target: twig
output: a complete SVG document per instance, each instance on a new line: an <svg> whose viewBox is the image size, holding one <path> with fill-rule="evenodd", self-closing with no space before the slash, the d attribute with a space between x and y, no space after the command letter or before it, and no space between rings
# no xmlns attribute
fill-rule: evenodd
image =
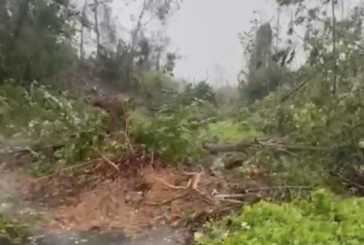
<svg viewBox="0 0 364 245"><path fill-rule="evenodd" d="M312 187L310 186L274 186L270 187L265 187L253 188L249 188L244 191L248 192L246 193L251 192L267 191L276 190L295 189L308 190L312 190Z"/></svg>
<svg viewBox="0 0 364 245"><path fill-rule="evenodd" d="M165 185L173 189L182 190L190 190L194 191L204 197L204 201L207 201L210 205L214 201L209 197L202 193L198 188L198 184L199 184L201 180L201 176L203 173L203 171L200 172L184 172L184 174L188 176L192 176L189 180L186 186L179 186L171 185L161 178L155 177L154 178L160 181ZM146 202L146 204L153 205L164 205L172 201L177 199L182 198L190 194L189 192L186 192L182 194L171 198L159 203L150 202Z"/></svg>
<svg viewBox="0 0 364 245"><path fill-rule="evenodd" d="M125 130L124 134L125 142L132 154L135 154L135 151L133 149L129 139L128 132L128 124L130 117L126 117L125 122Z"/></svg>
<svg viewBox="0 0 364 245"><path fill-rule="evenodd" d="M157 177L153 177L158 180L166 186L170 188L179 190L183 189L183 190L187 189L190 185L190 181L188 182L186 186L177 186L167 183L164 179Z"/></svg>
<svg viewBox="0 0 364 245"><path fill-rule="evenodd" d="M244 197L248 195L245 193L243 194L217 194L213 196L216 198L232 198L236 197L234 198L240 197Z"/></svg>
<svg viewBox="0 0 364 245"><path fill-rule="evenodd" d="M222 201L236 204L244 204L244 202L234 199L225 199Z"/></svg>
<svg viewBox="0 0 364 245"><path fill-rule="evenodd" d="M231 144L206 144L202 147L211 153L226 152L244 152L248 149L253 147L266 148L271 149L269 150L284 152L288 153L292 155L292 151L330 151L333 149L346 145L346 144L339 145L334 147L316 146L305 145L295 144L288 144L269 142L262 142L257 139L253 141L254 140L248 139L242 139L239 143Z"/></svg>
<svg viewBox="0 0 364 245"><path fill-rule="evenodd" d="M150 165L153 166L154 162L154 156L155 158L154 154L154 150L151 154L151 160Z"/></svg>
<svg viewBox="0 0 364 245"><path fill-rule="evenodd" d="M346 36L346 33L345 33L341 30L335 26L334 26L330 23L329 23L325 20L316 15L315 16L314 18L325 24L327 24L326 26L332 29L333 32L335 32L341 36L344 37ZM346 41L347 41L354 46L355 46L361 50L364 51L364 47L359 44L354 40L347 39ZM304 6L301 7L303 7L307 10L311 10L308 7Z"/></svg>
<svg viewBox="0 0 364 245"><path fill-rule="evenodd" d="M336 25L335 6L335 1L333 0L331 1L332 19L332 29L333 27L332 36L332 52L334 56L334 60L333 75L333 79L332 92L335 93L337 89L337 63L336 44L336 33L337 33L336 29Z"/></svg>
<svg viewBox="0 0 364 245"><path fill-rule="evenodd" d="M173 189L189 189L198 190L198 184L199 184L201 180L201 174L202 176L203 172L198 172L200 173L194 172L184 172L184 174L188 176L193 176L191 177L190 177L188 182L186 186L176 186L168 183L164 180L163 179L158 177L153 177L163 183L165 185Z"/></svg>
<svg viewBox="0 0 364 245"><path fill-rule="evenodd" d="M347 178L346 178L340 174L336 173L335 173L339 179L342 179L340 180L345 181L351 184L356 186L358 188L362 190L364 190L364 186L357 183Z"/></svg>
<svg viewBox="0 0 364 245"><path fill-rule="evenodd" d="M297 92L307 84L315 77L316 73L315 71L314 73L301 83L299 84L289 92L281 98L281 102L283 102L292 95Z"/></svg>
<svg viewBox="0 0 364 245"><path fill-rule="evenodd" d="M328 23L323 19L316 15L315 18L317 20L325 24L327 24L326 26L332 29L333 41L333 52L335 52L335 46L336 40L335 40L337 36L336 34L338 34L343 37L345 37L345 33L343 33L340 29L336 27L336 21L334 21L335 18L334 13L334 9L333 11L333 21L332 23ZM287 94L281 98L281 102L285 101L286 99L299 90L310 81L315 76L317 72L313 73L308 79L304 81L292 90ZM349 39L346 39L349 43L363 51L364 49L364 47L359 44L356 42ZM303 7L307 10L309 10L310 9L304 6ZM336 60L335 61L335 65L337 65ZM334 1L331 3L334 4Z"/></svg>
<svg viewBox="0 0 364 245"><path fill-rule="evenodd" d="M161 202L151 202L149 201L143 202L148 205L159 206L165 205L171 202L184 197L190 194L189 192L185 192L185 193L175 196L169 199L165 200Z"/></svg>
<svg viewBox="0 0 364 245"><path fill-rule="evenodd" d="M119 174L120 172L120 171L117 165L101 153L97 148L93 147L94 150L99 154L101 158L114 168Z"/></svg>
<svg viewBox="0 0 364 245"><path fill-rule="evenodd" d="M245 190L244 189L245 193L239 194L220 194L214 195L214 197L219 198L233 198L244 197L248 195L249 193L254 192L265 191L278 190L293 189L310 190L313 188L309 186L274 186L272 187L267 187L253 188L249 188Z"/></svg>
<svg viewBox="0 0 364 245"><path fill-rule="evenodd" d="M209 204L213 204L214 202L214 200L210 197L200 191L201 190L196 189L192 189L192 191L194 191L198 194L203 197L203 201Z"/></svg>
<svg viewBox="0 0 364 245"><path fill-rule="evenodd" d="M51 174L38 178L31 182L33 183L49 178L54 176L62 172L64 172L68 170L80 167L86 165L90 164L99 160L101 160L101 158L98 158L94 159L84 162L74 165L63 168L62 168Z"/></svg>

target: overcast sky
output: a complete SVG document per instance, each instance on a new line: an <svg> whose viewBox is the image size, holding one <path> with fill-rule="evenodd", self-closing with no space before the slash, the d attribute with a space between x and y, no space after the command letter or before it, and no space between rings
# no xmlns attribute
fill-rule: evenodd
<svg viewBox="0 0 364 245"><path fill-rule="evenodd" d="M256 0L252 1L236 0L184 0L180 9L175 15L169 26L168 31L174 46L180 48L180 52L184 57L177 64L175 74L182 77L201 79L205 78L208 70L210 78L222 75L231 81L235 82L237 74L242 64L242 48L239 42L238 35L239 32L248 31L251 27L250 21L255 17L254 10L259 10L263 15L266 14L266 20L270 20L268 16L272 16L273 10L272 4L268 4L269 0ZM216 69L217 65L221 69Z"/></svg>
<svg viewBox="0 0 364 245"><path fill-rule="evenodd" d="M272 26L277 24L277 8L274 0L183 0L182 7L175 15L169 27L168 32L174 45L180 48L182 54L186 57L179 61L175 70L176 75L188 78L189 77L199 79L206 77L206 71L209 70L210 78L210 82L217 83L213 79L218 77L219 73L229 80L230 84L236 82L237 74L243 65L243 51L237 36L239 32L248 31L252 28L250 21L258 17L262 22L271 21ZM349 11L357 4L364 0L341 0L337 6L336 13L336 18L341 18L347 15ZM284 32L291 17L294 12L292 9L281 9L280 22ZM293 40L299 48L305 30L295 28L296 35ZM298 50L297 57L294 62L293 67L298 67L304 61L304 55L302 50ZM308 7L318 6L319 1L315 0L305 0ZM327 6L327 13L331 12L330 6ZM254 14L255 9L259 14ZM221 69L216 69L217 64Z"/></svg>
<svg viewBox="0 0 364 245"><path fill-rule="evenodd" d="M252 26L250 21L257 17L262 22L271 21L272 26L277 24L277 8L275 4L275 0L255 0L251 1L243 0L182 0L181 8L175 13L170 21L167 29L168 35L172 41L172 50L178 49L183 58L178 61L174 72L177 77L182 77L188 79L200 80L205 78L208 71L209 75L209 81L217 85L222 85L216 83L217 78L222 76L224 80L228 80L230 85L236 83L237 74L244 64L243 50L238 38L238 33L250 30ZM130 28L135 27L136 17L133 22L130 19L130 13L139 14L142 1L128 0L117 0L113 2L113 13L120 23L125 27L124 34L128 34ZM280 17L280 24L286 28L294 10L282 9ZM357 3L364 0L341 0L339 6L342 7L341 3L345 3L345 12ZM296 30L296 36L294 42L300 42L303 35L303 30ZM294 61L297 68L304 58L303 52L295 55L300 57ZM306 2L312 2L316 7L318 3L317 0L306 0ZM125 1L131 1L131 4L126 7ZM342 13L338 8L338 16ZM82 3L85 0L75 0ZM258 14L253 12L258 10Z"/></svg>
<svg viewBox="0 0 364 245"><path fill-rule="evenodd" d="M206 78L207 71L209 75L209 81L213 83L214 78L222 76L231 82L235 83L238 71L241 69L243 58L243 51L238 38L238 33L251 30L251 26L250 21L257 17L261 18L262 21L269 21L276 12L274 9L274 4L275 0L256 0L252 1L236 0L182 0L181 8L177 11L169 21L167 32L172 41L171 48L173 51L178 49L183 58L178 61L174 72L177 77L199 80ZM133 25L128 17L132 11L137 15L140 10L140 0L138 5L125 7L125 1L114 1L114 6L113 11L119 20L125 26L129 26L128 22ZM259 14L254 14L254 10L258 10Z"/></svg>

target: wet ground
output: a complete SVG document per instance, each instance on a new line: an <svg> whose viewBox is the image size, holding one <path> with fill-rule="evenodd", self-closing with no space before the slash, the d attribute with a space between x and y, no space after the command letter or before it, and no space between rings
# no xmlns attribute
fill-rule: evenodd
<svg viewBox="0 0 364 245"><path fill-rule="evenodd" d="M32 224L34 237L31 244L40 245L111 245L178 245L185 244L186 238L188 237L187 233L182 230L176 230L167 226L146 231L133 235L128 235L124 232L120 230L102 231L96 229L87 231L79 231L47 229L38 229L35 220ZM40 213L45 213L44 208L38 207L36 204L27 202L21 198L17 191L22 182L19 178L22 178L16 172L0 171L0 213L9 218L13 217L14 214L19 214L23 213L29 215L31 213L35 214ZM0 237L0 245L11 245L6 240Z"/></svg>
<svg viewBox="0 0 364 245"><path fill-rule="evenodd" d="M168 227L163 227L153 230L144 232L144 233L135 235L133 238L120 231L109 231L107 232L93 231L71 232L73 231L43 232L39 232L38 236L35 236L33 244L40 245L113 245L180 245L185 243L186 235L184 232L174 230Z"/></svg>
<svg viewBox="0 0 364 245"><path fill-rule="evenodd" d="M55 232L43 231L39 231L34 234L29 245L105 245L169 245L181 245L186 243L186 234L183 232L174 230L168 227L160 228L130 237L120 231L110 231L106 232L92 231L84 231L80 232L64 231ZM0 245L12 245L9 239L0 236Z"/></svg>

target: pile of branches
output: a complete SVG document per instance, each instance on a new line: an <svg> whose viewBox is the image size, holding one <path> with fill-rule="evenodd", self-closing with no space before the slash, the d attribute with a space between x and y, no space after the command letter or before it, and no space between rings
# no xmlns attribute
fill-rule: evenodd
<svg viewBox="0 0 364 245"><path fill-rule="evenodd" d="M258 150L263 150L261 149L272 151L270 152L278 153L295 155L295 152L300 151L330 151L338 146L332 147L324 147L312 146L296 144L288 143L287 139L283 138L271 137L273 138L265 137L260 138L250 139L243 139L237 143L233 144L206 144L202 147L211 154L215 154L225 152L246 152L251 149Z"/></svg>
<svg viewBox="0 0 364 245"><path fill-rule="evenodd" d="M223 167L228 170L243 166L244 162L248 162L252 157L259 153L266 153L278 157L284 155L288 155L297 158L301 158L305 156L316 156L321 165L321 169L325 172L325 177L330 187L340 186L344 187L343 191L348 190L354 195L364 196L364 183L363 179L364 174L363 159L364 153L359 148L357 142L345 142L340 144L328 146L320 146L297 144L288 142L287 138L269 137L263 137L254 139L243 139L239 142L234 144L217 144L209 143L204 145L203 148L206 152L213 155L217 155L221 153L242 153L226 162Z"/></svg>

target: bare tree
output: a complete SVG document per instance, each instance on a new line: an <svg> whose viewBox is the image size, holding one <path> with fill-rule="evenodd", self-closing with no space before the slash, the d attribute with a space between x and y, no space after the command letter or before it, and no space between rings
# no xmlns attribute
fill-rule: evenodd
<svg viewBox="0 0 364 245"><path fill-rule="evenodd" d="M261 25L258 29L256 34L255 49L255 54L254 52L255 60L255 69L259 69L261 66L266 67L268 66L269 58L270 60L272 46L273 32L269 22Z"/></svg>
<svg viewBox="0 0 364 245"><path fill-rule="evenodd" d="M81 16L81 21L80 19L81 25L80 42L80 59L83 60L84 60L85 51L84 50L84 31L86 23L85 22L87 19L87 15L86 13L88 4L88 0L85 0L82 11Z"/></svg>
<svg viewBox="0 0 364 245"><path fill-rule="evenodd" d="M97 57L101 56L100 55L100 35L99 28L98 11L98 7L99 3L98 0L94 0L93 6L92 11L93 9L94 19L94 29L96 36L96 49Z"/></svg>

